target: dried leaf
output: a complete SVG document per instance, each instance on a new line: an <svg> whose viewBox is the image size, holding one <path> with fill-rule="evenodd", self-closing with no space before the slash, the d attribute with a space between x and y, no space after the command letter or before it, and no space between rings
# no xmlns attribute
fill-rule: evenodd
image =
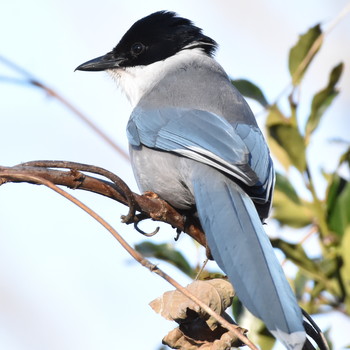
<svg viewBox="0 0 350 350"><path fill-rule="evenodd" d="M152 309L167 319L176 321L180 326L171 332L163 339L163 343L175 349L192 350L223 350L230 349L233 345L238 346L241 344L237 337L229 332L203 310L180 292L176 291L166 292L160 297L150 303ZM234 293L232 286L228 281L221 279L216 279L207 281L196 281L187 286L188 290L211 308L230 322L235 324L225 312L225 309L231 305L233 299Z"/></svg>
<svg viewBox="0 0 350 350"><path fill-rule="evenodd" d="M206 320L207 324L211 329L215 329L217 325L217 321L210 316L195 303L189 299L178 290L166 292L160 297L151 302L150 305L154 311L161 314L164 318L178 322L185 320L188 316L188 309L195 311L199 316ZM229 282L222 279L214 279L207 281L196 281L187 286L188 290L206 304L213 310L219 314L223 313L227 307L231 305L234 294L233 286Z"/></svg>
<svg viewBox="0 0 350 350"><path fill-rule="evenodd" d="M227 332L223 333L220 338L213 341L214 342L204 341L200 341L192 339L187 337L178 327L170 332L163 339L163 344L167 345L173 349L192 350L230 350L233 346L237 347L241 345L231 333Z"/></svg>

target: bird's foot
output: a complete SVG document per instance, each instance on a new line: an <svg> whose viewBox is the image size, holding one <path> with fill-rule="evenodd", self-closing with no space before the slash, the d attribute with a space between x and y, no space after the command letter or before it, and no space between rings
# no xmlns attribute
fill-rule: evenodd
<svg viewBox="0 0 350 350"><path fill-rule="evenodd" d="M151 191L145 191L142 195L148 198L154 199L158 199L160 198L159 195Z"/></svg>

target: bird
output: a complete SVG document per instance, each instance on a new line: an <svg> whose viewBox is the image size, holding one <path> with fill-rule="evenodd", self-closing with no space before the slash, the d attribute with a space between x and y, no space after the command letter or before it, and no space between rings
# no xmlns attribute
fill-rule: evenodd
<svg viewBox="0 0 350 350"><path fill-rule="evenodd" d="M126 128L132 167L140 192L153 192L179 210L194 210L203 228L211 255L234 286L237 296L248 310L263 321L270 332L290 350L302 350L306 337L301 310L262 225L270 212L275 179L274 167L266 141L247 102L232 84L228 75L214 57L218 44L191 21L171 11L157 11L135 22L110 52L80 65L75 70L86 71L106 71L117 83L129 100L133 108Z"/></svg>

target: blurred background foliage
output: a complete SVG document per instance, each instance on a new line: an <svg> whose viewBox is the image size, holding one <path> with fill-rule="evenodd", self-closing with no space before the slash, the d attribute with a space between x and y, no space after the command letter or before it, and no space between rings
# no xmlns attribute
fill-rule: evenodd
<svg viewBox="0 0 350 350"><path fill-rule="evenodd" d="M324 36L319 23L301 35L296 43L289 51L289 69L291 81L286 91L274 102L267 101L263 89L244 79L232 80L232 84L246 97L254 100L262 106L266 115L266 137L274 160L280 170L277 172L272 213L272 218L277 221L282 231L288 229L291 235L295 229L307 229L307 234L298 243L291 243L287 235L271 239L273 246L283 252L286 261L292 262L296 268L296 272L290 282L297 296L300 306L312 315L336 310L350 317L350 183L348 179L350 163L350 147L345 142L344 151L339 160L338 165L332 172L319 171L327 184L325 192L321 193L316 189L315 176L309 169L308 147L313 134L319 127L326 110L334 101L339 92L337 86L344 67L343 63L336 62L331 72L319 72L329 76L327 85L321 87L313 97L305 125L302 126L299 106L303 97L300 88L309 66L321 47ZM146 255L155 257L171 263L192 278L198 273L198 266L193 267L180 252L170 245L158 245L148 241L137 245L137 250ZM271 349L275 342L261 323L255 319L249 331L250 338L255 341L265 350ZM233 307L233 313L238 323L246 313L237 299ZM305 248L305 243L312 237L316 243L319 252L316 257ZM217 275L204 270L198 278L210 278Z"/></svg>

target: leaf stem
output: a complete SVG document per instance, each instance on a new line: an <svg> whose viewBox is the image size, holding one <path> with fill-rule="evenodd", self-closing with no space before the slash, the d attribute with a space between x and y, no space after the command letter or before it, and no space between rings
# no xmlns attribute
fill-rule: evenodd
<svg viewBox="0 0 350 350"><path fill-rule="evenodd" d="M317 221L318 228L319 226L319 231L321 238L325 238L325 237L330 235L330 231L327 224L326 219L326 215L323 203L322 202L318 197L316 191L313 181L311 173L309 168L307 164L306 169L307 182L306 185L307 187L310 191L312 195L314 203L314 207Z"/></svg>

